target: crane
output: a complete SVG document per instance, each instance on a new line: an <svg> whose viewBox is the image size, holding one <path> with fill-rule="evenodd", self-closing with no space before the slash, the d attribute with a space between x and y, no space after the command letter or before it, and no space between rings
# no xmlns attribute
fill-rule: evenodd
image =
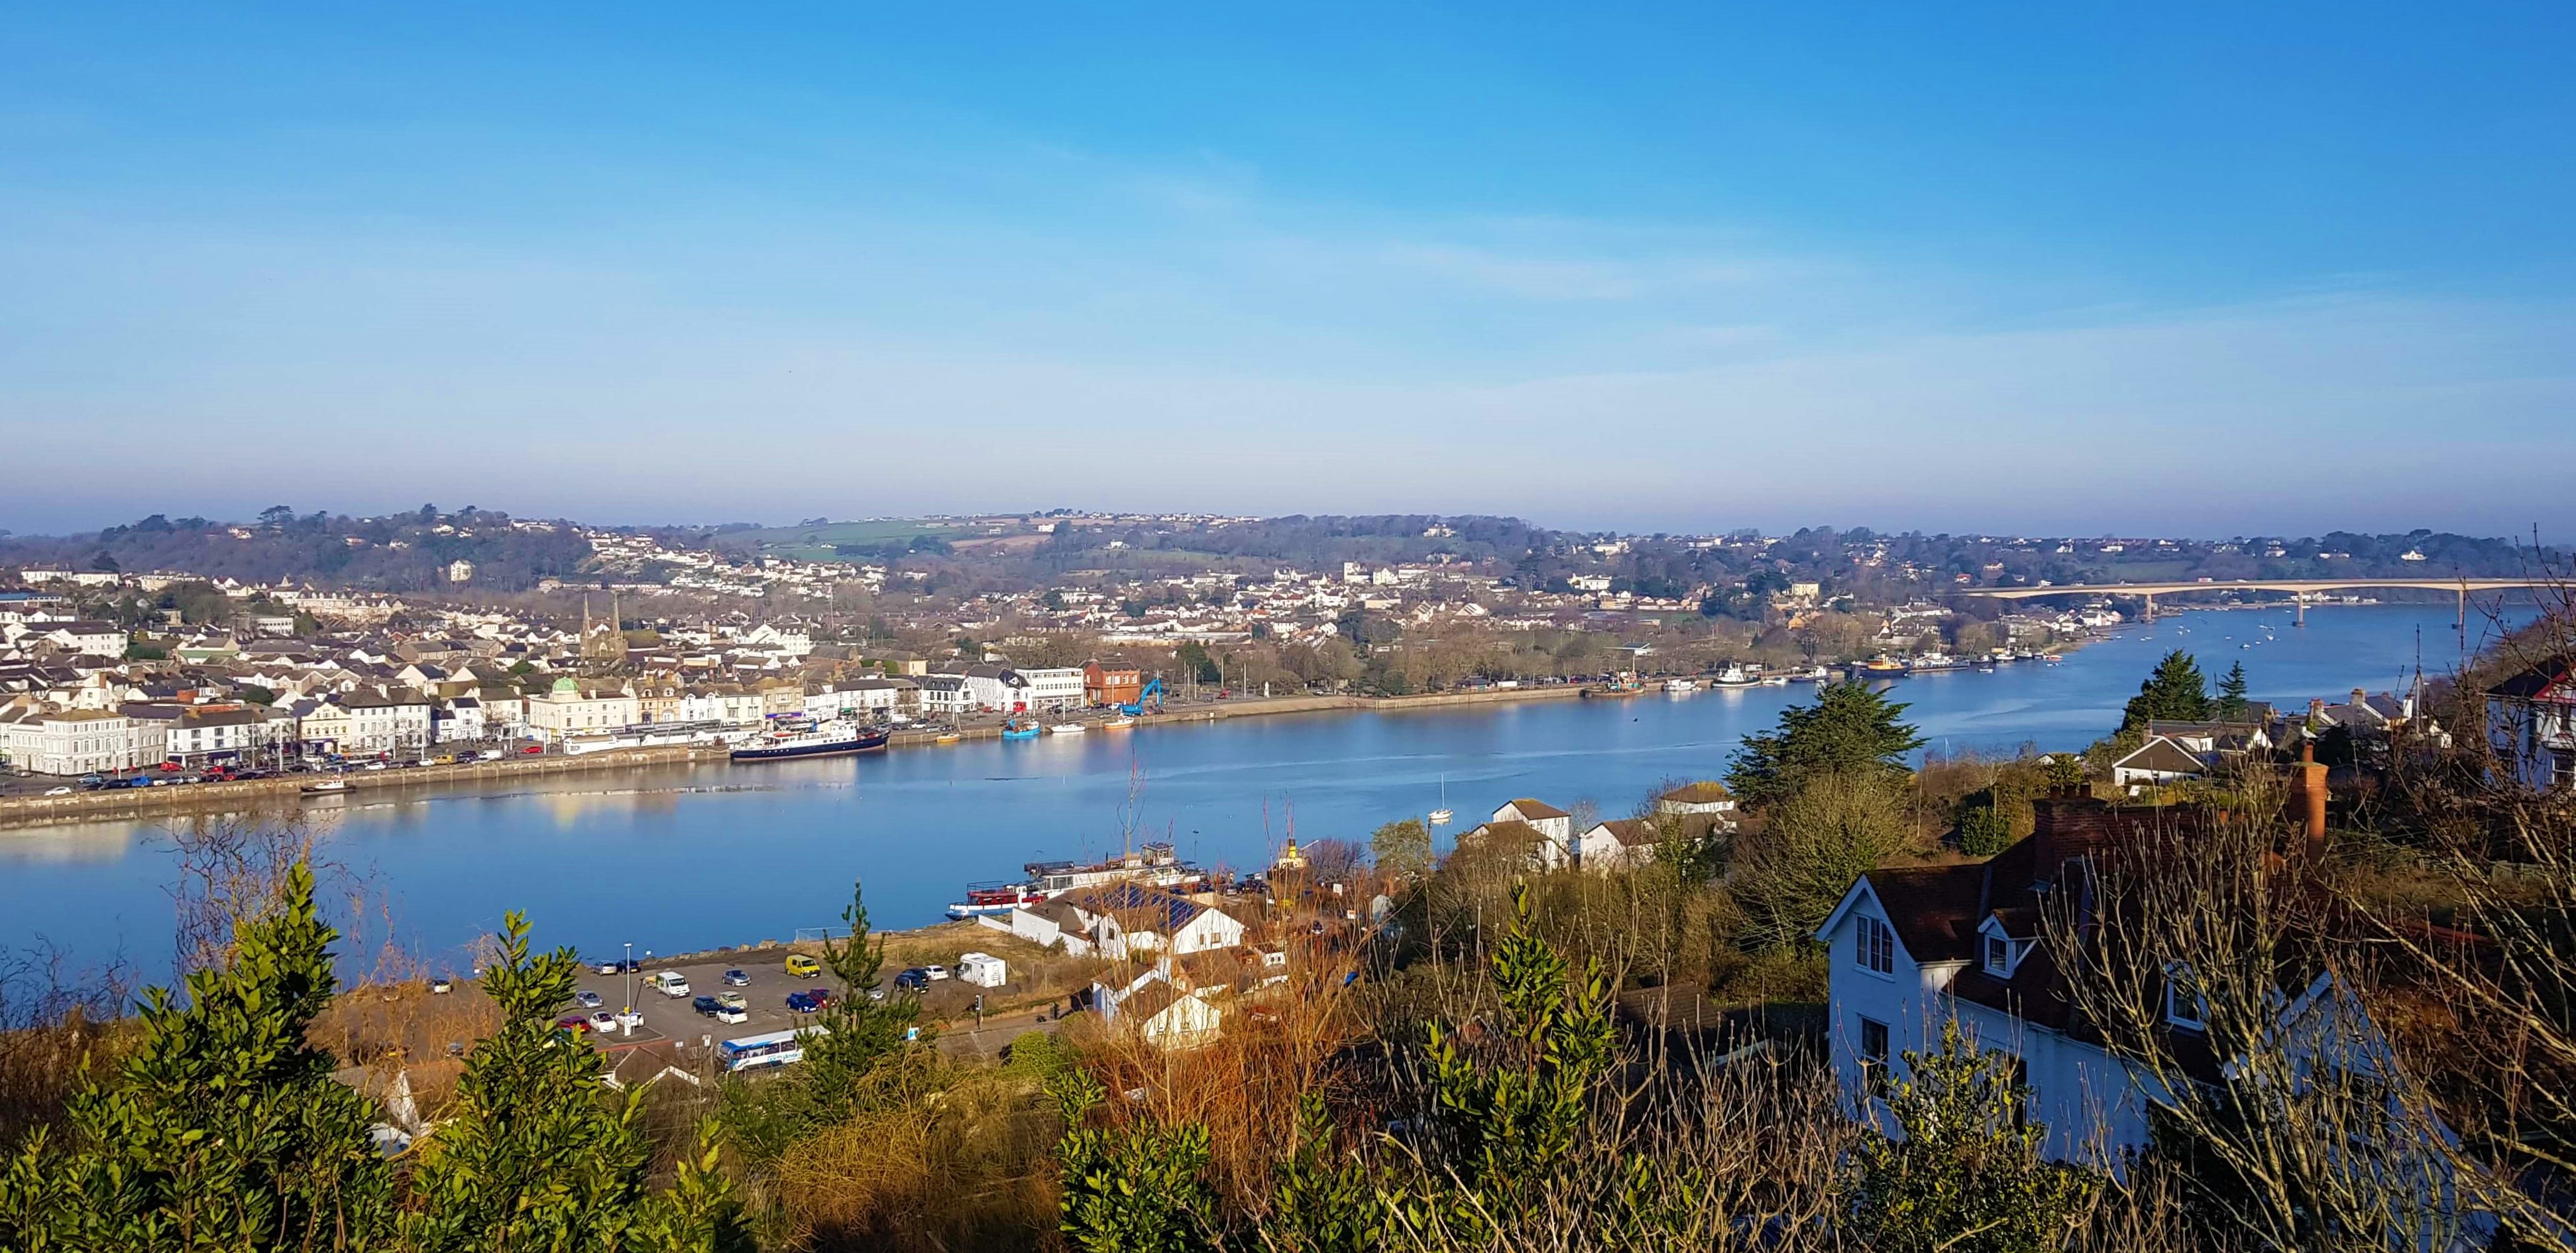
<svg viewBox="0 0 2576 1253"><path fill-rule="evenodd" d="M1156 713L1164 711L1162 682L1158 676L1147 681L1140 690L1138 699L1134 702L1117 706L1120 713L1130 716L1137 716L1145 711L1146 703L1150 700Z"/></svg>

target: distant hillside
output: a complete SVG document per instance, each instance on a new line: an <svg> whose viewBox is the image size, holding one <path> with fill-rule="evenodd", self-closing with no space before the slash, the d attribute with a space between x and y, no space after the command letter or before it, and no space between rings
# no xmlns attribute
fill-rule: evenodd
<svg viewBox="0 0 2576 1253"><path fill-rule="evenodd" d="M76 570L171 571L265 583L292 580L336 587L402 592L446 587L449 564L460 559L473 563L471 586L507 591L531 588L540 578L572 576L592 552L571 522L521 522L494 511L472 509L444 514L427 505L414 513L360 519L319 513L299 515L281 505L248 522L222 522L195 517L173 520L158 514L127 525L74 536L0 538L0 571L40 568Z"/></svg>

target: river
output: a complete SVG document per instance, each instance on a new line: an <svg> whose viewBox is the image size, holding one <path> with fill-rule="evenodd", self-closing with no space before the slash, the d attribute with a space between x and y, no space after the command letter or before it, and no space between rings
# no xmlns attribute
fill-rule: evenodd
<svg viewBox="0 0 2576 1253"><path fill-rule="evenodd" d="M326 808L327 853L369 893L361 930L370 946L387 938L444 965L512 908L530 913L539 943L674 952L762 940L835 923L854 876L864 877L875 926L907 927L936 921L965 881L1016 877L1022 861L1115 853L1126 831L1174 841L1185 858L1238 868L1264 866L1293 821L1297 837L1363 839L1380 823L1433 810L1445 795L1463 830L1503 801L1523 795L1623 816L1660 780L1720 775L1738 740L1814 690L1801 685L1600 701L1561 700L1410 712L1290 715L900 751L875 757L739 766L714 764L559 777L502 790L456 790ZM2298 629L2287 611L2185 612L2126 629L2059 662L1925 675L1895 684L1932 752L2080 749L2115 727L2122 706L2164 650L2190 649L2212 681L2241 660L2255 697L2285 707L2404 686L2421 656L2428 675L2453 670L2460 654L2449 607L2318 607ZM0 832L0 950L48 944L86 965L120 955L150 977L168 967L175 860L161 820L117 821Z"/></svg>

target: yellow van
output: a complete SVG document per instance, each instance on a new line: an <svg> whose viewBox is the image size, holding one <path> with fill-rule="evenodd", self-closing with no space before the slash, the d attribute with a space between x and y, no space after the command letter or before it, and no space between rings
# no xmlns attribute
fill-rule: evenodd
<svg viewBox="0 0 2576 1253"><path fill-rule="evenodd" d="M787 957L784 964L785 973L791 977L806 978L818 976L821 972L821 967L815 959L806 955L798 954Z"/></svg>

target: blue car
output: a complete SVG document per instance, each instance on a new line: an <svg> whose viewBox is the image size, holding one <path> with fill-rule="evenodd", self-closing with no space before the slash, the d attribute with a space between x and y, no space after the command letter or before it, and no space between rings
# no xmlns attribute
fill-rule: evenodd
<svg viewBox="0 0 2576 1253"><path fill-rule="evenodd" d="M808 1014L817 1012L820 1007L807 992L792 992L785 998L787 1008L795 1013Z"/></svg>

